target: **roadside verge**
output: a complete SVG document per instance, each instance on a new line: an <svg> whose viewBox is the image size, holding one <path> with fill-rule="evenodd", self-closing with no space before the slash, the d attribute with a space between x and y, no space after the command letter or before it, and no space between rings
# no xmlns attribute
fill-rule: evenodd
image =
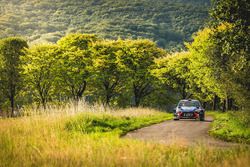
<svg viewBox="0 0 250 167"><path fill-rule="evenodd" d="M247 112L242 111L238 111L236 112L229 112L225 113L215 112L209 112L208 114L214 117L214 120L211 125L211 130L210 128L209 132L210 135L223 140L226 141L241 143L246 144L250 144L250 122L249 113Z"/></svg>

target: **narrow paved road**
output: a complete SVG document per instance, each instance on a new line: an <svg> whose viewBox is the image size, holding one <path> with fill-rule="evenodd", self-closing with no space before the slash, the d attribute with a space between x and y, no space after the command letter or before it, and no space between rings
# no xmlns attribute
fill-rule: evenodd
<svg viewBox="0 0 250 167"><path fill-rule="evenodd" d="M208 135L209 128L210 124L212 121L212 117L208 117L207 116L206 121L202 122L197 120L191 120L167 121L147 127L133 131L125 135L124 138L133 138L138 139L155 142L158 142L166 144L176 144L185 146L188 145L197 145L197 144L213 146L218 147L226 147L230 146L237 145L237 144L225 142L220 140L215 139L212 137Z"/></svg>

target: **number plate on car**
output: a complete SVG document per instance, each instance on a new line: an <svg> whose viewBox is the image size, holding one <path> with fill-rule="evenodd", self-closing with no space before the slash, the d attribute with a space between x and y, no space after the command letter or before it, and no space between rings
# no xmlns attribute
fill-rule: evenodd
<svg viewBox="0 0 250 167"><path fill-rule="evenodd" d="M186 117L192 117L193 115L193 113L184 113L183 116Z"/></svg>

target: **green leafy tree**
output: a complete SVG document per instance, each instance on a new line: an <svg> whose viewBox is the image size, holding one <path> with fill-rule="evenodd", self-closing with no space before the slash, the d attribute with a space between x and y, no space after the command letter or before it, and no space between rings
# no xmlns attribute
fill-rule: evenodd
<svg viewBox="0 0 250 167"><path fill-rule="evenodd" d="M235 73L240 74L232 69L240 69L244 67L246 60L244 59L240 62L237 60L239 55L233 58L229 54L225 54L223 50L228 49L223 44L219 44L216 38L217 35L220 34L225 37L228 32L232 30L233 25L225 23L213 28L206 28L198 32L191 44L187 44L187 48L188 48L191 55L191 59L192 63L190 66L190 71L192 76L197 76L195 80L198 86L203 93L209 93L208 99L212 99L213 96L215 100L219 97L223 102L223 109L224 111L232 108L232 99L235 98L241 99L244 98L242 93L238 94L238 92L242 92L242 87L236 80ZM215 104L216 102L212 102Z"/></svg>
<svg viewBox="0 0 250 167"><path fill-rule="evenodd" d="M58 40L58 44L62 50L63 53L61 54L58 63L57 61L57 65L58 75L59 75L61 80L60 80L59 84L61 88L65 91L67 95L70 95L70 97L78 101L81 97L82 99L83 94L86 89L88 79L91 74L92 66L92 60L90 51L94 42L98 40L98 39L95 35L81 34L70 34Z"/></svg>
<svg viewBox="0 0 250 167"><path fill-rule="evenodd" d="M102 99L103 104L107 106L111 104L110 103L113 97L117 96L122 93L121 89L122 90L126 84L124 83L126 83L124 75L122 71L118 65L118 58L117 54L121 49L122 48L124 43L120 40L116 41L105 41L97 42L94 46L92 51L94 60L93 66L94 70L93 74L93 85L96 85L97 91L96 89L96 94L100 95Z"/></svg>
<svg viewBox="0 0 250 167"><path fill-rule="evenodd" d="M193 76L193 80L190 82L194 81L196 86L197 86L198 90L201 90L201 94L200 97L204 99L203 100L207 101L211 101L213 99L217 100L217 97L224 99L229 92L230 91L225 88L227 88L224 80L222 76L221 70L219 66L218 67L214 61L213 56L213 55L217 54L218 48L212 39L213 33L212 29L206 28L197 33L194 37L194 39L192 43L186 45L189 50L190 58L191 62L192 62L189 67L190 71L190 75ZM214 101L214 106L216 102Z"/></svg>
<svg viewBox="0 0 250 167"><path fill-rule="evenodd" d="M20 74L21 69L20 68L20 57L24 55L23 49L28 47L28 45L26 41L20 38L16 37L9 37L11 38L7 38L0 40L0 82L0 86L2 94L2 96L7 96L7 97L10 102L11 111L11 115L14 116L15 102L15 98L18 92L20 91L21 87L21 79L22 81Z"/></svg>
<svg viewBox="0 0 250 167"><path fill-rule="evenodd" d="M167 57L161 58L156 60L157 68L152 71L153 74L164 84L174 89L178 92L180 93L182 99L186 99L191 97L193 95L190 91L191 87L189 80L191 76L190 75L189 65L191 64L190 56L189 53L185 52L180 52L182 53L177 53L170 55L165 56Z"/></svg>
<svg viewBox="0 0 250 167"><path fill-rule="evenodd" d="M30 88L34 95L39 101L46 110L46 103L52 98L53 92L56 89L55 84L58 78L56 66L55 66L58 60L58 56L62 53L60 49L57 45L49 44L45 44L41 45L37 45L30 48L26 50L26 54L22 58L23 66L22 64L24 78L27 85L26 86Z"/></svg>
<svg viewBox="0 0 250 167"><path fill-rule="evenodd" d="M217 24L217 25L223 22L226 22L239 25L245 26L249 26L250 24L250 17L249 19L250 12L249 10L250 6L250 2L247 0L222 0L224 1L218 0L213 0L212 3L212 9L210 10L210 14L212 18L213 23ZM246 27L241 27L244 28L248 28Z"/></svg>
<svg viewBox="0 0 250 167"><path fill-rule="evenodd" d="M153 59L161 57L165 55L165 51L164 51L156 46L155 43L149 40L126 40L128 41L124 41L125 45L122 50L118 53L119 57L119 65L120 67L127 76L127 81L132 88L134 103L133 105L137 107L139 106L142 100L142 99L151 94L154 90L153 82L156 78L152 75L150 71L155 67L155 63Z"/></svg>
<svg viewBox="0 0 250 167"><path fill-rule="evenodd" d="M250 81L249 77L250 69L250 54L249 50L250 38L250 33L249 29L250 21L249 14L250 16L249 6L250 8L250 2L246 0L227 0L223 1L215 0L213 2L213 7L211 10L212 25L214 25L213 29L214 33L212 37L215 44L218 48L216 54L212 55L213 56L213 60L221 69L229 82L229 79L233 85L234 89L231 96L240 104L244 104L248 105L250 90ZM231 103L232 99L227 97L226 100Z"/></svg>
<svg viewBox="0 0 250 167"><path fill-rule="evenodd" d="M249 33L245 33L242 31L238 31L235 25L226 23L224 23L219 26L215 30L213 29L212 41L215 45L217 49L214 49L214 53L210 55L210 59L213 60L214 66L218 67L220 79L224 81L224 85L231 89L230 93L225 97L225 103L231 103L228 105L230 106L226 105L228 109L231 109L232 103L232 99L235 99L240 104L246 103L248 102L243 100L250 98L249 94L250 90L250 84L248 75L250 71L250 64L249 66L250 59L250 55L248 47L250 38Z"/></svg>

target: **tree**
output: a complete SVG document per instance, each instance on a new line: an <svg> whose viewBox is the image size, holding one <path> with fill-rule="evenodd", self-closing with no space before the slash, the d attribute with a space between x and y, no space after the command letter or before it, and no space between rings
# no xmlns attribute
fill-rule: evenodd
<svg viewBox="0 0 250 167"><path fill-rule="evenodd" d="M214 105L216 105L216 101L218 101L218 96L223 102L223 111L232 109L232 99L245 99L241 96L245 93L238 93L242 91L241 85L237 82L235 75L236 73L241 74L233 70L239 70L245 66L245 60L241 61L237 60L239 55L232 57L234 55L227 54L224 52L228 47L221 43L219 44L216 36L220 33L222 38L227 38L226 34L232 30L233 25L225 23L213 28L206 28L198 32L194 38L194 41L191 43L186 45L191 55L191 59L192 63L190 66L190 71L192 76L198 76L195 80L198 86L202 91L204 93L209 93L208 99L214 99Z"/></svg>
<svg viewBox="0 0 250 167"><path fill-rule="evenodd" d="M118 58L120 68L124 71L122 72L127 74L127 81L131 86L133 91L134 99L134 103L133 105L137 107L140 105L142 99L144 98L153 92L154 88L152 82L156 79L150 72L154 67L155 64L153 59L161 57L165 55L165 51L157 47L154 42L153 42L149 40L126 40L128 41L124 41L125 45L119 53L118 51L119 60Z"/></svg>
<svg viewBox="0 0 250 167"><path fill-rule="evenodd" d="M24 55L23 49L28 47L28 45L26 41L20 38L16 37L9 37L11 38L7 38L0 40L0 74L1 72L0 79L0 84L3 95L6 95L10 102L11 112L11 116L14 116L15 102L15 98L17 94L21 88L20 63L20 57Z"/></svg>
<svg viewBox="0 0 250 167"><path fill-rule="evenodd" d="M214 56L218 53L219 49L216 45L212 39L212 37L214 34L211 28L206 28L204 29L199 31L193 38L193 42L186 45L189 51L191 63L189 67L190 71L190 75L194 77L191 81L194 81L197 86L198 89L201 90L201 97L206 101L210 101L214 99L214 105L216 105L217 101L217 97L224 99L229 93L230 89L227 89L226 84L225 77L222 77L222 72L220 68L215 62L213 56Z"/></svg>
<svg viewBox="0 0 250 167"><path fill-rule="evenodd" d="M70 34L58 40L58 45L62 50L63 54L60 55L60 59L57 63L57 67L58 73L60 76L61 81L59 83L60 87L65 91L68 92L73 99L77 100L77 101L82 98L83 94L86 89L88 79L91 74L92 67L91 49L94 42L98 40L98 39L95 35L81 34Z"/></svg>
<svg viewBox="0 0 250 167"><path fill-rule="evenodd" d="M94 60L93 65L94 71L93 84L97 86L98 92L97 94L100 94L102 98L103 104L106 106L110 105L110 103L113 97L118 95L122 92L121 91L125 84L125 79L124 75L118 65L118 59L117 52L119 52L124 45L123 46L123 41L120 40L116 41L105 41L97 42L94 46L92 51Z"/></svg>
<svg viewBox="0 0 250 167"><path fill-rule="evenodd" d="M217 25L221 23L226 22L233 24L241 25L245 27L241 27L243 28L248 28L246 27L250 25L250 17L249 19L250 12L249 10L250 6L250 2L247 0L222 0L224 1L218 0L213 0L212 3L212 7L210 11L210 14L212 18L213 23L214 23Z"/></svg>
<svg viewBox="0 0 250 167"><path fill-rule="evenodd" d="M22 58L23 66L22 64L23 71L23 75L27 84L26 86L30 88L34 93L34 94L45 109L46 109L46 103L48 102L52 95L55 88L55 84L58 78L58 76L56 72L57 70L55 65L58 60L58 56L62 53L60 49L57 45L49 44L44 44L42 45L37 45L30 48L26 50L26 54Z"/></svg>
<svg viewBox="0 0 250 167"><path fill-rule="evenodd" d="M156 60L157 68L151 72L162 82L162 83L166 85L171 87L181 94L181 98L184 99L190 98L194 94L190 93L191 85L189 82L190 74L189 66L191 63L190 56L188 52L180 52L182 53L177 53L170 55L165 56L167 57L161 58Z"/></svg>
<svg viewBox="0 0 250 167"><path fill-rule="evenodd" d="M211 15L214 34L212 37L214 44L220 48L217 53L213 58L219 67L222 67L223 72L229 79L234 86L234 90L232 93L233 98L237 100L238 103L247 105L250 98L249 94L250 90L250 78L249 80L250 64L249 66L250 58L249 46L250 42L250 34L249 30L250 20L249 16L250 14L249 8L250 6L250 2L246 0L227 0L223 1L215 0L213 2L213 7L211 10Z"/></svg>

